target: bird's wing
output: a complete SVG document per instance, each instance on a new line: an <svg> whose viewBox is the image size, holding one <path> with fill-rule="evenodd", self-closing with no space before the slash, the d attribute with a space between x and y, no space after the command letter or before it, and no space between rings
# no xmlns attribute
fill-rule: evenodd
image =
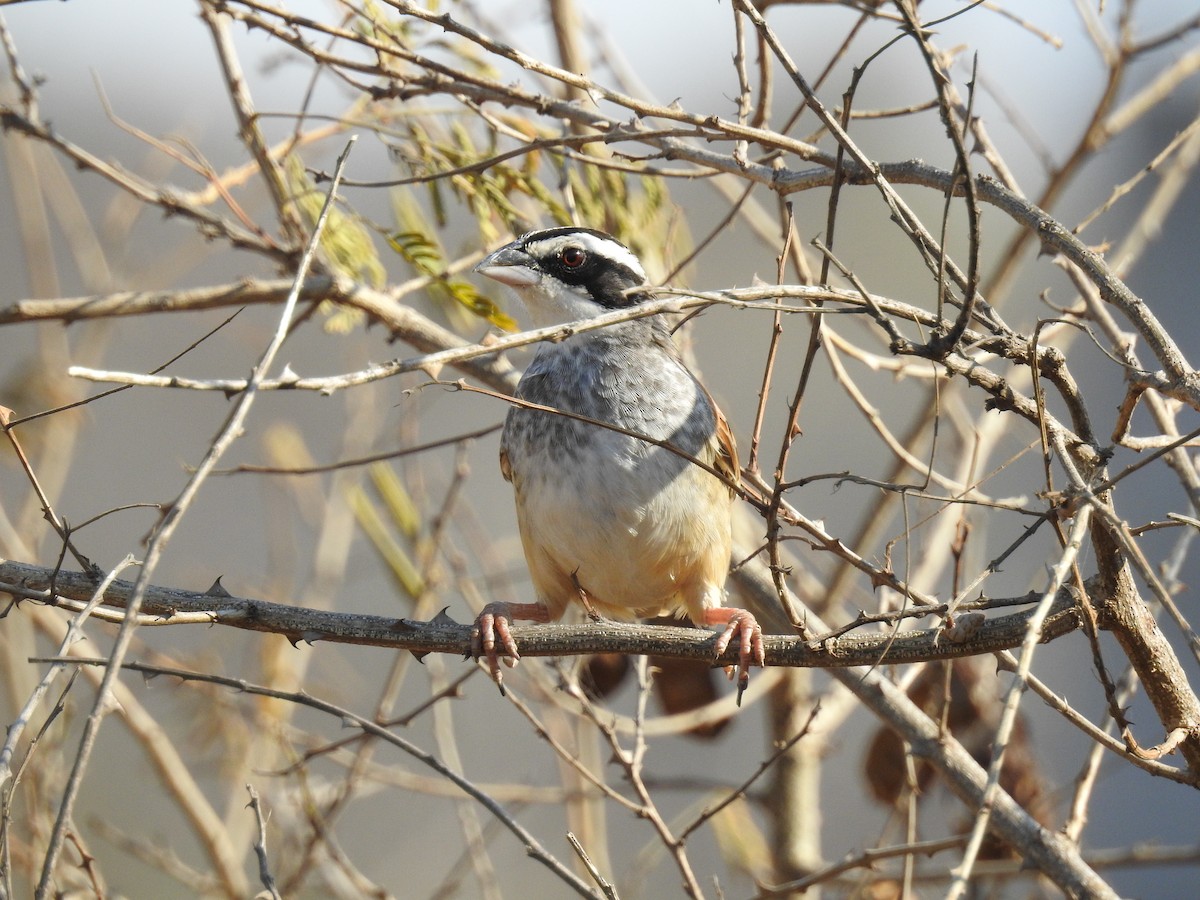
<svg viewBox="0 0 1200 900"><path fill-rule="evenodd" d="M506 448L502 446L499 453L499 462L502 475L505 481L512 482L512 469Z"/></svg>
<svg viewBox="0 0 1200 900"><path fill-rule="evenodd" d="M713 439L715 443L715 457L712 465L718 472L726 477L735 486L741 486L740 467L735 440L727 419L707 389L697 381L713 411L716 423L716 429Z"/></svg>

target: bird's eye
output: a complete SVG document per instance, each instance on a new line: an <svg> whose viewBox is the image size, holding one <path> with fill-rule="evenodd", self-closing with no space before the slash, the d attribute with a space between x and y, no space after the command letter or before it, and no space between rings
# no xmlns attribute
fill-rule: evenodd
<svg viewBox="0 0 1200 900"><path fill-rule="evenodd" d="M587 258L587 254L582 248L575 246L565 247L560 253L559 258L560 262L568 269L576 269L582 266Z"/></svg>

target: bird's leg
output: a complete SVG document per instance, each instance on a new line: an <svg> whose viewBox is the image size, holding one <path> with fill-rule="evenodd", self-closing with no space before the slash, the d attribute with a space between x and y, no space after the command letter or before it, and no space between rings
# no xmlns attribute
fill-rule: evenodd
<svg viewBox="0 0 1200 900"><path fill-rule="evenodd" d="M736 633L739 639L739 651L737 668L738 706L748 684L749 676L748 670L751 665L762 667L765 663L765 652L762 636L762 630L753 614L744 609L725 607L704 609L702 625L725 625L724 629L718 637L715 648L718 659L725 651ZM730 666L727 670L733 677L733 670Z"/></svg>
<svg viewBox="0 0 1200 900"><path fill-rule="evenodd" d="M486 604L477 617L471 632L472 654L475 658L486 657L491 676L503 694L504 690L499 662L501 651L504 655L504 662L510 667L515 666L520 658L515 641L510 631L510 623L517 619L545 622L550 620L549 609L542 603L517 603L493 602Z"/></svg>
<svg viewBox="0 0 1200 900"><path fill-rule="evenodd" d="M592 605L590 596L579 580L576 571L571 574L570 578L580 600L590 620L594 622L598 622L602 621L602 617L595 611Z"/></svg>

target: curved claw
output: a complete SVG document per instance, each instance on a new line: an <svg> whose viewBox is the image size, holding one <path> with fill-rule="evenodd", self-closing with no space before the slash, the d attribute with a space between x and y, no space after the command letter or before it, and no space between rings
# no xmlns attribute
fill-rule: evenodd
<svg viewBox="0 0 1200 900"><path fill-rule="evenodd" d="M744 609L719 607L705 610L704 625L725 625L717 640L715 649L718 659L726 650L736 633L738 637L738 663L736 669L738 689L738 706L748 685L750 665L761 667L765 665L765 652L761 627L752 613ZM732 679L734 675L733 667L727 669Z"/></svg>
<svg viewBox="0 0 1200 900"><path fill-rule="evenodd" d="M510 630L510 624L518 618L547 622L550 615L543 604L512 604L504 602L494 602L486 604L477 617L471 631L472 654L475 659L485 658L490 675L504 695L504 689L500 659L510 668L515 667L521 658Z"/></svg>

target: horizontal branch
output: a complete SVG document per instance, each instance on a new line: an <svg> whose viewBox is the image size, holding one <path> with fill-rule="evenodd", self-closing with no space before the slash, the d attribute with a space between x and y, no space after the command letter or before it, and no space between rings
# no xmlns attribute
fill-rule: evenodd
<svg viewBox="0 0 1200 900"><path fill-rule="evenodd" d="M470 344L405 307L405 326L394 328L393 333L420 349L432 350L423 355L376 364L357 371L328 376L302 377L290 371L280 378L264 380L258 389L315 391L325 394L420 370L434 377L448 364L478 375L477 368L487 374L502 367L505 374L513 371L511 364L497 360L499 353L544 341L557 342L577 334L663 313L682 312L718 303L740 309L761 308L763 304L749 303L728 295L665 297L584 320L534 329ZM67 370L70 376L97 382L127 384L148 387L216 391L233 395L245 389L245 378L197 379L175 376L101 370L74 365ZM389 300L388 295L370 291L347 280L318 278L326 298L362 308L362 295L373 293ZM799 286L792 288L789 295L810 299L814 303L827 301L862 302L854 294L832 288ZM423 329L439 329L442 333L420 342L410 332L418 322ZM118 302L101 296L93 300L101 308L111 308ZM84 298L68 301L45 301L54 304L71 303L82 309L89 303ZM787 306L785 310L792 313L812 313L816 308ZM215 296L224 288L205 289L204 297ZM19 301L27 309L40 301ZM516 381L499 386L511 391ZM859 310L840 310L857 316ZM495 385L495 377L481 379ZM233 296L244 295L240 287ZM839 310L824 310L826 315ZM765 308L778 309L773 303Z"/></svg>
<svg viewBox="0 0 1200 900"><path fill-rule="evenodd" d="M679 313L716 304L739 309L766 309L800 313L811 312L813 307L788 305L781 302L845 304L839 312L889 317L935 328L944 324L935 314L890 298L830 286L782 285L700 292L664 286L656 289L663 297L580 322L535 329L471 344L398 301L398 292L377 291L342 276L321 275L308 278L300 298L307 301L327 300L362 310L389 329L393 336L425 352L420 356L390 360L354 372L307 377L289 371L283 377L264 380L259 389L310 391L328 393L419 370L434 375L446 365L508 393L515 384L515 369L500 353L542 341L560 341L570 335L664 312ZM0 324L53 320L65 322L161 312L178 312L281 302L288 288L288 281L243 279L232 283L175 291L136 291L49 300L22 299L0 308ZM1093 462L1096 456L1084 436L1076 434L973 357L955 355L943 361L947 368L1000 399L996 407L1010 409L1034 423L1046 422L1051 431L1061 431L1067 444ZM68 374L87 380L145 387L216 391L232 395L245 389L245 378L190 378L174 375L108 371L73 365ZM1016 362L1029 359L1030 344L1017 336L994 337L968 330L965 341ZM1040 372L1051 377L1062 368L1060 355L1051 348L1034 346Z"/></svg>
<svg viewBox="0 0 1200 900"><path fill-rule="evenodd" d="M307 377L288 371L283 377L263 380L260 390L293 390L329 393L419 370L434 375L446 365L507 393L515 386L515 369L500 353L541 341L558 341L577 333L664 312L684 312L716 303L739 309L766 309L800 313L813 311L809 306L780 305L782 301L845 304L842 312L911 321L932 329L945 324L934 314L894 299L831 286L783 285L699 292L665 286L656 288L663 297L584 321L531 330L471 344L399 301L402 291L376 291L342 276L319 275L308 278L300 297L307 302L326 300L361 310L388 328L392 336L423 351L423 355L376 364L354 372ZM53 320L62 322L164 312L177 312L283 302L289 281L243 279L236 282L175 291L133 291L60 299L22 299L0 308L0 324ZM947 368L994 395L997 405L1063 434L1066 443L1093 463L1097 456L1084 435L1078 435L973 357L954 355L943 361ZM216 391L232 396L246 388L243 378L189 378L181 376L112 371L73 366L68 374L91 381L148 387ZM1015 336L991 337L967 329L965 342L1018 362L1030 358L1029 342ZM1061 353L1034 345L1040 371L1051 378L1062 370Z"/></svg>
<svg viewBox="0 0 1200 900"><path fill-rule="evenodd" d="M416 279L391 291L375 290L342 275L315 275L306 279L299 300L309 302L326 300L360 310L387 328L392 338L400 340L425 353L450 353L452 357L444 362L499 390L513 390L518 376L513 366L484 345L473 345L399 300L410 288L419 289L428 279ZM282 303L292 283L286 279L241 279L235 282L198 288L163 291L129 291L72 298L18 300L0 308L0 324L55 320L69 323L80 320ZM246 388L245 378L198 382L204 388L236 393ZM267 379L259 389L307 388L308 380ZM329 391L344 386L343 381L352 376L336 376ZM134 374L121 383L142 383L136 379L149 377ZM315 378L318 390L326 389L328 380ZM161 376L159 382L174 382L170 376Z"/></svg>
<svg viewBox="0 0 1200 900"><path fill-rule="evenodd" d="M219 590L205 593L162 587L150 587L142 604L142 613L158 617L162 625L203 622L280 635L295 643L333 642L405 649L421 654L433 652L470 656L472 626L455 622L443 612L429 623L405 618L316 610L229 595ZM791 635L763 635L768 666L827 668L897 664L966 657L1017 647L1024 640L1031 611L987 618L970 635L954 641L943 628L882 633L848 634L813 642ZM737 663L737 648L731 648L719 659L712 653L717 634L693 628L606 621L584 623L516 626L512 629L523 656L570 656L598 653L641 654L706 661L721 665ZM91 598L97 583L88 575L3 560L0 564L0 590L19 598L51 603ZM1043 629L1043 641L1051 641L1079 627L1074 599L1065 591L1055 603ZM123 609L134 585L117 579L104 594L104 604Z"/></svg>

